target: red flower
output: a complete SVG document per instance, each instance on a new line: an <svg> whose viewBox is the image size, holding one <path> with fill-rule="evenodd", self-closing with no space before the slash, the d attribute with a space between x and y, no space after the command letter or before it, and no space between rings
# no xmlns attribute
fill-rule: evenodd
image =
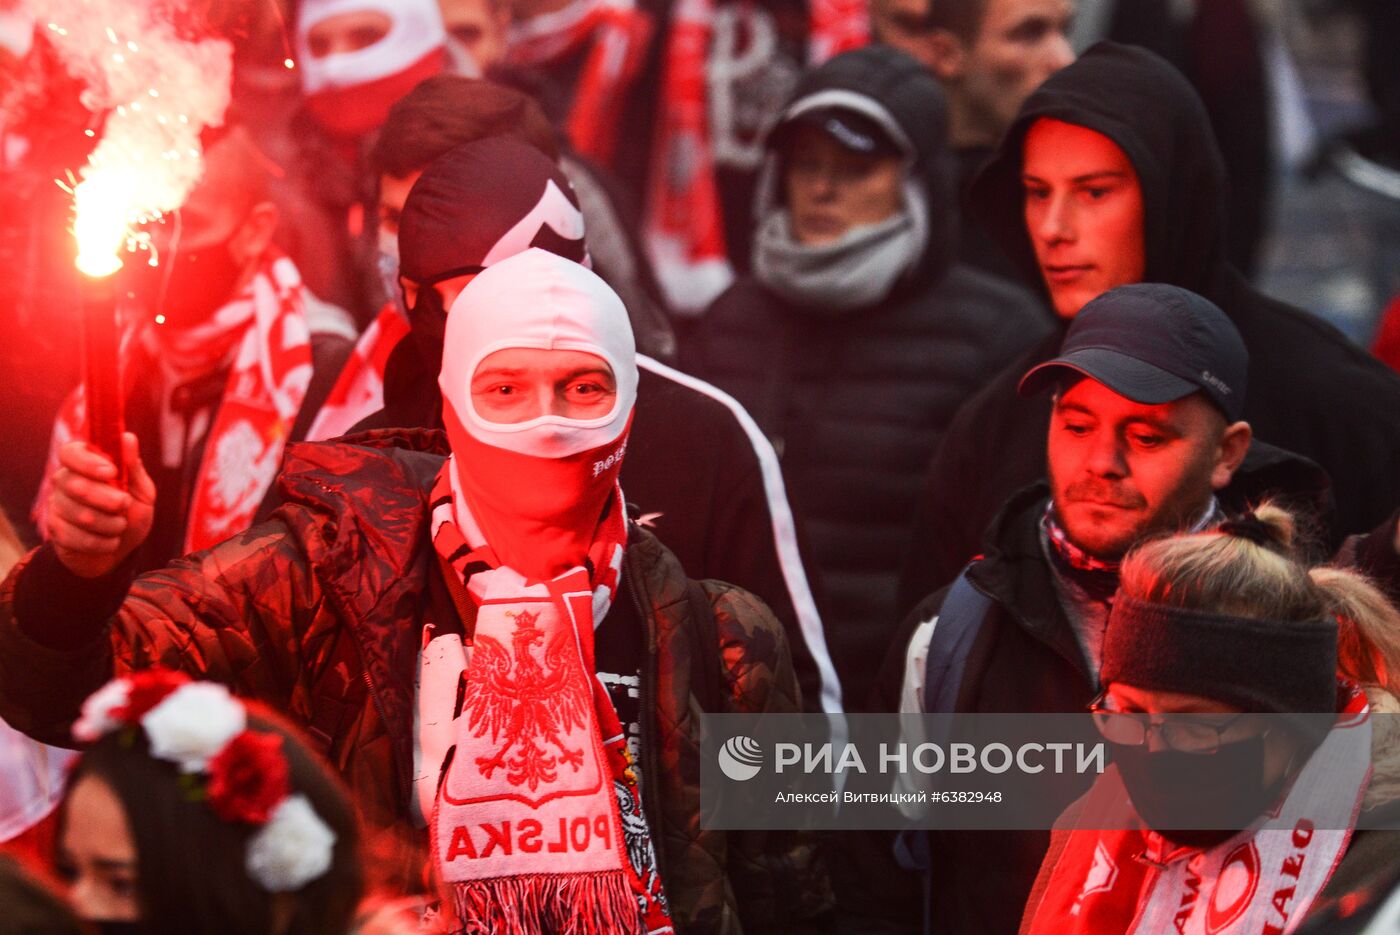
<svg viewBox="0 0 1400 935"><path fill-rule="evenodd" d="M150 710L158 705L170 694L192 680L182 673L162 668L155 668L130 674L126 678L130 685L127 705L113 713L116 717L128 723L136 723Z"/></svg>
<svg viewBox="0 0 1400 935"><path fill-rule="evenodd" d="M288 763L281 750L282 739L279 735L245 730L226 745L209 763L208 803L222 820L262 824L268 821L274 809L290 792Z"/></svg>

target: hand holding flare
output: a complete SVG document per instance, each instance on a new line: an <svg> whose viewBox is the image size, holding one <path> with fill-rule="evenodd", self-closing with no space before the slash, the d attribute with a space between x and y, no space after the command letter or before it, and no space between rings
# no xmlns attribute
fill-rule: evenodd
<svg viewBox="0 0 1400 935"><path fill-rule="evenodd" d="M140 459L136 436L127 432L121 437L122 463L129 481L125 489L117 485L118 473L115 462L82 441L70 441L59 450L60 469L56 472L48 503L48 535L61 562L76 575L95 578L112 571L145 540L153 524L156 490Z"/></svg>

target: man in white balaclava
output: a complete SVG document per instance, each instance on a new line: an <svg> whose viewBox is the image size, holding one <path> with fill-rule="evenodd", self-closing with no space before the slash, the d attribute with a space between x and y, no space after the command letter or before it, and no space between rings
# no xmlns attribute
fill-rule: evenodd
<svg viewBox="0 0 1400 935"><path fill-rule="evenodd" d="M299 11L296 41L302 88L310 114L332 136L340 140L358 140L382 124L391 106L422 80L443 71L446 64L445 37L440 14L434 0L305 0Z"/></svg>
<svg viewBox="0 0 1400 935"><path fill-rule="evenodd" d="M711 932L709 920L742 918L756 932L795 932L830 906L825 880L800 836L746 834L733 838L699 827L699 724L694 712L796 712L801 703L782 627L756 598L727 584L692 582L660 542L627 518L616 476L625 454L638 381L632 337L622 302L597 276L572 260L532 248L483 270L449 309L440 382L448 431L393 431L291 448L279 480L287 501L265 524L132 582L125 559L149 529L153 491L132 435L125 439L129 491L115 487L113 464L78 441L64 448L51 509L76 521L25 560L0 593L0 717L37 738L65 738L82 700L116 671L162 663L292 712L351 786L372 839L368 854L411 855L410 877L432 860L442 915L468 931Z"/></svg>

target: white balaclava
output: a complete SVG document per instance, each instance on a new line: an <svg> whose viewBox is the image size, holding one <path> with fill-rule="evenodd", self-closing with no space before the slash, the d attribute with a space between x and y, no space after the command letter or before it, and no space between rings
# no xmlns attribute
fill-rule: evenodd
<svg viewBox="0 0 1400 935"><path fill-rule="evenodd" d="M436 0L305 0L300 10L295 37L302 88L311 114L334 136L360 137L382 125L390 107L422 80L444 70L446 34ZM311 54L308 38L313 27L334 16L365 11L381 13L392 22L387 34L375 43L353 52L338 52L317 59Z"/></svg>
<svg viewBox="0 0 1400 935"><path fill-rule="evenodd" d="M439 383L444 403L443 414L455 460L454 489L482 534L504 563L526 575L545 576L541 568L574 565L586 550L608 497L613 494L626 445L638 384L634 337L624 304L604 281L582 265L536 247L491 265L468 284L449 309ZM589 420L547 414L518 424L490 422L476 411L471 394L472 379L480 363L493 352L514 348L581 351L598 356L612 368L617 399L611 412Z"/></svg>

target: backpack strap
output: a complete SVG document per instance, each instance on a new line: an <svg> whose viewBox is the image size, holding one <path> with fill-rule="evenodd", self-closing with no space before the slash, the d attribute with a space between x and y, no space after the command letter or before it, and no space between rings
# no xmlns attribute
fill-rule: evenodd
<svg viewBox="0 0 1400 935"><path fill-rule="evenodd" d="M927 654L922 704L922 712L932 714L954 714L965 671L977 636L993 604L992 599L970 584L965 568L951 587L941 606L931 636Z"/></svg>
<svg viewBox="0 0 1400 935"><path fill-rule="evenodd" d="M695 619L698 638L691 656L691 686L704 712L711 713L722 713L725 709L725 691L718 629L714 617L715 612L703 583L687 577L687 599L690 613Z"/></svg>
<svg viewBox="0 0 1400 935"><path fill-rule="evenodd" d="M927 652L921 707L924 714L954 714L972 648L993 605L993 600L973 586L967 576L970 564L957 578L945 596L937 615ZM929 832L925 830L904 830L897 835L894 846L896 862L906 869L921 871L923 896L923 932L932 933L932 850ZM931 737L934 742L945 742L947 737Z"/></svg>

